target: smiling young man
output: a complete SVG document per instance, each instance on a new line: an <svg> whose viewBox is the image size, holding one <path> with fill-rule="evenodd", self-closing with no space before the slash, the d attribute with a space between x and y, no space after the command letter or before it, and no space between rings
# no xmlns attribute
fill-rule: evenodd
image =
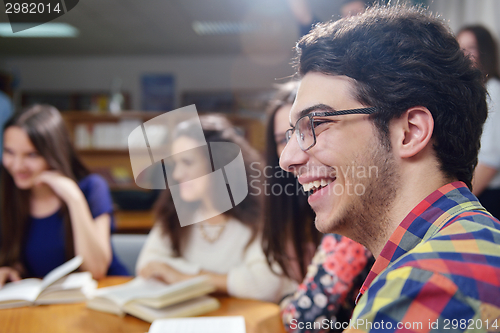
<svg viewBox="0 0 500 333"><path fill-rule="evenodd" d="M300 40L297 46L297 67L302 80L290 114L291 129L287 133L288 142L281 156L280 163L282 168L295 174L306 190L310 190L309 203L316 213L316 226L320 231L339 233L365 245L377 259L364 285L349 328L365 331L439 331L476 329L497 331L500 327L500 223L484 209L470 191L473 172L476 165L482 126L488 114L482 75L463 54L451 32L441 20L420 9L401 6L371 8L360 16L320 25Z"/></svg>

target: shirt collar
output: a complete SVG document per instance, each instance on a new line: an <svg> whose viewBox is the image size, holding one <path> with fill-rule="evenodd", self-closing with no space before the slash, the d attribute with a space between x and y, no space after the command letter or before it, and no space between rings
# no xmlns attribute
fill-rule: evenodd
<svg viewBox="0 0 500 333"><path fill-rule="evenodd" d="M356 304L363 293L368 289L374 279L393 262L406 253L415 247L421 242L429 238L436 232L452 217L464 209L464 205L476 209L484 209L479 203L476 198L468 189L465 183L457 181L443 186L428 196L415 207L404 219L393 233L376 260L364 283L356 300Z"/></svg>

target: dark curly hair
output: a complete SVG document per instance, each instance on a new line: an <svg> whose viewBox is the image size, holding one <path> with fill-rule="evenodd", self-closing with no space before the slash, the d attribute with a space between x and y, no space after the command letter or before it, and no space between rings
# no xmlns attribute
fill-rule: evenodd
<svg viewBox="0 0 500 333"><path fill-rule="evenodd" d="M360 15L333 22L317 25L310 33L299 40L296 47L296 66L301 77L309 72L318 72L329 75L345 75L355 80L355 97L361 104L378 107L379 112L371 116L381 135L383 144L388 144L389 121L399 117L408 109L415 106L424 106L431 112L434 119L434 149L442 171L447 178L464 181L470 189L474 169L476 165L483 124L487 116L486 94L483 75L462 52L454 36L446 25L423 8L417 7L376 5Z"/></svg>

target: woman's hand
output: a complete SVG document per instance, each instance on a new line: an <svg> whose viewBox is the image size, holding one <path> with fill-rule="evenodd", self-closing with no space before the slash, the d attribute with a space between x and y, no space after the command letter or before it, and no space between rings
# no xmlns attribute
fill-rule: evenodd
<svg viewBox="0 0 500 333"><path fill-rule="evenodd" d="M149 262L140 270L139 275L144 278L154 278L162 281L166 283L170 284L186 280L200 275L204 275L208 276L209 280L212 285L216 287L216 291L218 292L227 294L227 274L218 274L210 272L203 270L198 274L194 275L185 274L173 268L169 265L161 262Z"/></svg>
<svg viewBox="0 0 500 333"><path fill-rule="evenodd" d="M78 197L82 196L82 193L76 182L69 178L56 171L45 171L40 174L36 180L36 184L45 184L49 186L55 193L59 197L66 202L70 199L78 198Z"/></svg>
<svg viewBox="0 0 500 333"><path fill-rule="evenodd" d="M139 275L144 278L154 278L162 281L166 283L170 284L182 281L194 277L194 275L185 274L173 268L169 265L161 262L149 262L140 270Z"/></svg>
<svg viewBox="0 0 500 333"><path fill-rule="evenodd" d="M21 280L21 278L19 272L13 268L9 267L5 266L7 267L0 267L0 288L2 288L5 283L9 281L17 281Z"/></svg>

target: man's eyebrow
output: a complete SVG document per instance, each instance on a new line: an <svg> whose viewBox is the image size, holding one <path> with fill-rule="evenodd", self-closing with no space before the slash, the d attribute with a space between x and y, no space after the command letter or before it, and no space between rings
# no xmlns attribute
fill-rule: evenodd
<svg viewBox="0 0 500 333"><path fill-rule="evenodd" d="M298 114L297 120L314 111L315 111L319 110L328 112L332 112L336 111L335 109L330 106L323 104L317 104L302 110ZM294 126L291 122L290 125L292 127Z"/></svg>

